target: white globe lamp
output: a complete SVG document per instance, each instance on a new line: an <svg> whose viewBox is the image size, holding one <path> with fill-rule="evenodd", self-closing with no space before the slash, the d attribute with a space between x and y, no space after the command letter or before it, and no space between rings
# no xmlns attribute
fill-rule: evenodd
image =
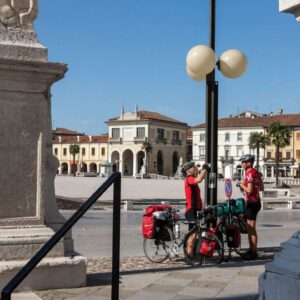
<svg viewBox="0 0 300 300"><path fill-rule="evenodd" d="M186 63L187 67L192 73L199 74L207 75L208 74L215 68L216 63L216 59L214 51L209 47L204 45L197 45L190 49L187 55L186 59Z"/></svg>
<svg viewBox="0 0 300 300"><path fill-rule="evenodd" d="M232 79L237 78L243 75L247 68L248 63L247 60L246 56L240 51L235 49L231 49L226 51L221 55L220 60L220 70L221 72L224 76Z"/></svg>
<svg viewBox="0 0 300 300"><path fill-rule="evenodd" d="M186 65L186 71L189 76L192 80L200 82L205 80L206 79L206 75L204 74L199 74L192 72Z"/></svg>

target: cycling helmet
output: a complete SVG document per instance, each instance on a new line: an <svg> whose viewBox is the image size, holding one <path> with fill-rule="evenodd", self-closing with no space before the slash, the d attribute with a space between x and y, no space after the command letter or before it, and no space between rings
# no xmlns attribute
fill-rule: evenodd
<svg viewBox="0 0 300 300"><path fill-rule="evenodd" d="M184 173L189 169L195 166L195 163L193 162L185 162L181 170L182 172L183 173Z"/></svg>
<svg viewBox="0 0 300 300"><path fill-rule="evenodd" d="M253 163L255 160L255 156L250 154L247 154L243 155L240 159L240 160L242 163L245 162L249 162Z"/></svg>

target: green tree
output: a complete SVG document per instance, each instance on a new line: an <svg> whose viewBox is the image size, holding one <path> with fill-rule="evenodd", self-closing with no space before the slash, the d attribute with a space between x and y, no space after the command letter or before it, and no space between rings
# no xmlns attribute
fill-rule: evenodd
<svg viewBox="0 0 300 300"><path fill-rule="evenodd" d="M72 171L72 173L75 177L76 173L76 168L75 159L76 153L77 155L80 151L80 149L79 145L75 144L71 144L69 147L69 151L73 158L71 169Z"/></svg>
<svg viewBox="0 0 300 300"><path fill-rule="evenodd" d="M256 167L258 171L259 169L259 149L261 148L265 149L267 142L268 141L265 135L261 132L253 132L250 134L249 141L249 145L250 149L256 150Z"/></svg>
<svg viewBox="0 0 300 300"><path fill-rule="evenodd" d="M145 140L142 145L141 149L144 151L145 151L146 157L146 167L145 165L146 172L146 176L148 173L148 165L149 153L151 153L153 149L151 144L146 137Z"/></svg>
<svg viewBox="0 0 300 300"><path fill-rule="evenodd" d="M282 122L273 122L267 129L267 137L269 141L269 143L274 145L276 150L275 151L275 162L276 182L276 187L278 187L278 182L279 158L279 152L280 148L283 148L289 145L291 135L289 130L286 125L281 123Z"/></svg>

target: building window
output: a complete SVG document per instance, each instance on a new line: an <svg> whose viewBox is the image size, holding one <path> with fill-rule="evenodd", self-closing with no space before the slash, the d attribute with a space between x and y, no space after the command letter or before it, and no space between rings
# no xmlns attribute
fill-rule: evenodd
<svg viewBox="0 0 300 300"><path fill-rule="evenodd" d="M164 139L164 129L158 128L157 131L157 135L158 139Z"/></svg>
<svg viewBox="0 0 300 300"><path fill-rule="evenodd" d="M58 154L58 149L56 148L54 148L54 153L56 157Z"/></svg>
<svg viewBox="0 0 300 300"><path fill-rule="evenodd" d="M272 155L272 152L268 151L267 152L267 159L271 159Z"/></svg>
<svg viewBox="0 0 300 300"><path fill-rule="evenodd" d="M120 138L120 128L112 128L112 137L113 139L117 139Z"/></svg>
<svg viewBox="0 0 300 300"><path fill-rule="evenodd" d="M201 142L205 142L205 133L201 133L199 137L199 141Z"/></svg>
<svg viewBox="0 0 300 300"><path fill-rule="evenodd" d="M225 158L228 159L230 155L230 148L225 148Z"/></svg>
<svg viewBox="0 0 300 300"><path fill-rule="evenodd" d="M173 131L173 140L178 141L179 141L179 131Z"/></svg>
<svg viewBox="0 0 300 300"><path fill-rule="evenodd" d="M95 148L93 146L91 149L91 155L94 156L95 154Z"/></svg>
<svg viewBox="0 0 300 300"><path fill-rule="evenodd" d="M299 140L300 140L300 132L296 132L296 139Z"/></svg>
<svg viewBox="0 0 300 300"><path fill-rule="evenodd" d="M225 142L230 142L230 133L225 133Z"/></svg>
<svg viewBox="0 0 300 300"><path fill-rule="evenodd" d="M289 151L287 152L286 153L286 159L291 159L291 152Z"/></svg>
<svg viewBox="0 0 300 300"><path fill-rule="evenodd" d="M66 156L67 154L67 148L63 148L63 155Z"/></svg>
<svg viewBox="0 0 300 300"><path fill-rule="evenodd" d="M104 156L105 154L105 148L103 146L101 149L101 155Z"/></svg>
<svg viewBox="0 0 300 300"><path fill-rule="evenodd" d="M237 135L237 140L238 142L242 142L242 132L238 132Z"/></svg>
<svg viewBox="0 0 300 300"><path fill-rule="evenodd" d="M136 137L139 139L144 139L145 137L145 127L137 127Z"/></svg>
<svg viewBox="0 0 300 300"><path fill-rule="evenodd" d="M299 159L300 157L300 150L296 150L296 158Z"/></svg>
<svg viewBox="0 0 300 300"><path fill-rule="evenodd" d="M199 147L199 154L200 158L205 156L205 147Z"/></svg>
<svg viewBox="0 0 300 300"><path fill-rule="evenodd" d="M86 149L84 148L82 148L82 156L85 156L86 152Z"/></svg>

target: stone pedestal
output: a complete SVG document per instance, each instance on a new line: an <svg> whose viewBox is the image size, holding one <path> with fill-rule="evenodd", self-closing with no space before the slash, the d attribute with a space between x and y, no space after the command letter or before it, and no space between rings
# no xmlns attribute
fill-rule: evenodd
<svg viewBox="0 0 300 300"><path fill-rule="evenodd" d="M50 88L53 83L63 78L68 66L64 64L48 62L46 48L38 43L37 37L33 29L32 23L38 13L37 0L0 1L0 153L0 290L51 237L62 225L65 221L58 211L56 203L54 188L54 179L59 163L52 153L51 102ZM67 236L55 246L45 259L41 262L22 284L18 289L40 289L78 287L86 284L86 258L74 253L71 231Z"/></svg>
<svg viewBox="0 0 300 300"><path fill-rule="evenodd" d="M259 299L262 300L269 299L276 300L280 300L284 299L293 300L299 299L300 291L300 231L298 231L288 240L281 244L282 250L274 255L274 260L270 263L266 264L265 269L265 273L262 274L259 279Z"/></svg>

